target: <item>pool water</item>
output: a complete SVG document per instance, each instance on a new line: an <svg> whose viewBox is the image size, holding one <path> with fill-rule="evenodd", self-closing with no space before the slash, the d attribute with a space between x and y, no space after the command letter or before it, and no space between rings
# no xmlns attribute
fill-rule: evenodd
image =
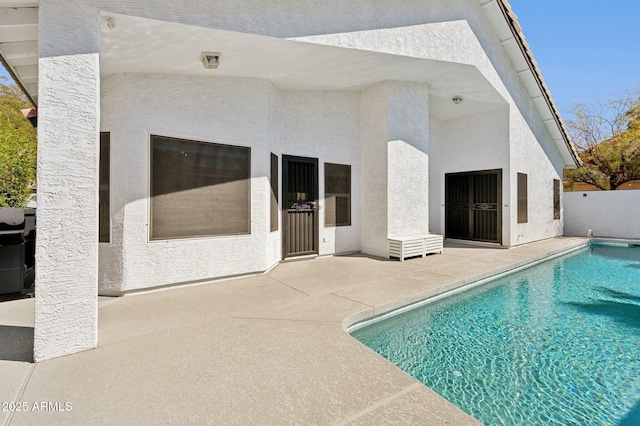
<svg viewBox="0 0 640 426"><path fill-rule="evenodd" d="M353 336L486 425L640 425L640 247L593 244L576 252L550 260L483 285L352 332Z"/></svg>

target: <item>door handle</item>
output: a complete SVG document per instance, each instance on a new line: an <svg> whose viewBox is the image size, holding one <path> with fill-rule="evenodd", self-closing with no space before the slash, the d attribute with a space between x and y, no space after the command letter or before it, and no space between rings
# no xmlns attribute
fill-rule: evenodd
<svg viewBox="0 0 640 426"><path fill-rule="evenodd" d="M314 202L305 202L303 203L295 203L291 206L290 210L301 211L315 211L316 209L316 203Z"/></svg>

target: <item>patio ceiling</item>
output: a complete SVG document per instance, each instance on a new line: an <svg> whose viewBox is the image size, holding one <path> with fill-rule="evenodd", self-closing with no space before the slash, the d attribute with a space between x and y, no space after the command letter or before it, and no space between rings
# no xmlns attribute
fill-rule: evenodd
<svg viewBox="0 0 640 426"><path fill-rule="evenodd" d="M11 76L27 95L35 106L37 102L38 88L38 8L39 2L31 0L15 0L13 1L0 1L0 59Z"/></svg>
<svg viewBox="0 0 640 426"><path fill-rule="evenodd" d="M103 77L116 73L132 72L139 73L165 73L210 76L223 76L267 79L282 89L303 90L358 90L381 81L393 80L429 83L431 101L431 111L441 119L448 120L487 109L487 103L502 105L507 103L474 66L330 46L256 35L205 28L116 14L104 14L101 26L101 42L100 69ZM199 56L203 52L221 52L219 69L204 69ZM463 96L464 102L456 106L450 99L457 95ZM112 21L111 27L106 24L109 17Z"/></svg>

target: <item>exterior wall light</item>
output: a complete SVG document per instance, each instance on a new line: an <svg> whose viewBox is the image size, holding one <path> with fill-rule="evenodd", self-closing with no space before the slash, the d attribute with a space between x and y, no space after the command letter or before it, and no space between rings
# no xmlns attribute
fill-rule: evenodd
<svg viewBox="0 0 640 426"><path fill-rule="evenodd" d="M202 52L200 56L200 60L201 60L205 69L217 69L219 65L221 53L219 52Z"/></svg>
<svg viewBox="0 0 640 426"><path fill-rule="evenodd" d="M461 103L463 100L463 98L461 96L457 95L453 97L452 98L452 102L457 105Z"/></svg>

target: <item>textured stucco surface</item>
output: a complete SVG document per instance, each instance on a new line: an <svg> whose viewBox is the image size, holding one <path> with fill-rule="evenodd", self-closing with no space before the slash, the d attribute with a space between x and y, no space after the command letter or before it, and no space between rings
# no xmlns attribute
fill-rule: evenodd
<svg viewBox="0 0 640 426"><path fill-rule="evenodd" d="M431 120L432 142L430 146L431 187L430 198L431 205L430 214L432 230L441 234L445 234L445 174L458 172L502 169L503 177L503 188L502 195L503 201L509 197L509 188L504 185L505 177L508 173L509 149L508 116L504 107L499 106L492 110L479 114L442 122L432 116ZM509 245L508 224L509 226L508 210L503 203L503 245Z"/></svg>
<svg viewBox="0 0 640 426"><path fill-rule="evenodd" d="M101 266L123 277L119 282L105 281L105 289L124 291L140 288L264 270L276 260L274 246L267 247L269 230L268 178L271 140L270 135L270 106L271 87L268 82L253 80L249 81L213 80L183 76L125 74L112 76L103 83L111 89L103 91L102 104L110 111L119 110L127 120L118 123L117 114L103 116L102 131L111 131L112 159L111 189L113 238L110 248L112 252L110 262ZM251 171L251 235L157 241L149 241L150 134L210 142L251 147L252 166ZM272 263L268 265L262 253L269 253Z"/></svg>
<svg viewBox="0 0 640 426"><path fill-rule="evenodd" d="M429 91L427 86L416 83L393 83L389 90L388 142L387 147L388 167L387 171L388 213L388 222L387 237L399 237L429 233L429 164L428 147Z"/></svg>
<svg viewBox="0 0 640 426"><path fill-rule="evenodd" d="M640 191L636 190L611 191L565 192L563 198L564 210L564 235L586 237L590 229L595 237L607 237L640 239L640 229L638 215L640 211Z"/></svg>
<svg viewBox="0 0 640 426"><path fill-rule="evenodd" d="M386 172L388 168L387 148L388 138L388 84L382 83L362 91L361 103L360 132L361 167L364 178L360 187L362 212L361 221L362 232L361 239L361 251L375 255L385 256L387 252L388 197Z"/></svg>
<svg viewBox="0 0 640 426"><path fill-rule="evenodd" d="M428 129L429 93L428 86L424 84L388 81L363 91L361 109L361 152L363 176L361 189L362 197L362 252L387 257L388 236L405 236L429 232L428 207Z"/></svg>
<svg viewBox="0 0 640 426"><path fill-rule="evenodd" d="M319 162L319 251L319 255L360 251L360 191L356 190L360 187L361 178L359 138L360 96L358 91L276 90L279 107L276 112L279 117L279 138L273 152L289 155L318 158ZM325 227L324 180L324 163L331 163L351 165L351 186L352 190L351 207L351 226Z"/></svg>
<svg viewBox="0 0 640 426"><path fill-rule="evenodd" d="M40 93L39 100L38 163L38 237L36 243L36 289L34 347L34 359L40 360L93 348L97 341L98 211L98 188L99 70L97 53L41 58L39 66Z"/></svg>
<svg viewBox="0 0 640 426"><path fill-rule="evenodd" d="M299 38L303 40L351 48L388 52L397 51L409 56L470 64L475 66L503 98L499 103L492 99L485 103L484 112L448 119L448 114L439 114L437 106L444 100L432 96L429 127L430 134L431 180L430 194L432 230L444 234L444 174L438 172L469 171L497 168L503 171L502 239L504 245L516 245L562 234L562 221L553 221L552 179L560 177L563 164L562 157L509 59L496 41L495 34L487 30L482 14L470 15L470 8L461 12L465 19L399 28L374 29L351 33L323 35ZM530 183L529 204L539 208L529 210L529 223L517 225L517 211L511 207L517 200L517 188L509 183L519 172L528 174ZM440 206L440 211L434 211L433 206ZM451 86L451 95L458 95ZM452 149L458 151L456 156L452 155ZM500 120L494 117L501 114Z"/></svg>
<svg viewBox="0 0 640 426"><path fill-rule="evenodd" d="M186 282L267 270L281 259L279 233L269 231L269 170L270 152L278 155L280 161L283 154L319 159L320 223L320 255L359 251L359 192L354 192L352 200L352 226L324 227L324 162L352 165L352 187L358 187L360 180L358 139L359 93L354 91L286 91L278 89L266 80L137 74L119 74L108 77L103 83L102 103L104 107L102 130L111 132L112 158L112 241L110 245L100 244L104 259L101 263L101 292L125 291L180 282ZM154 134L251 148L251 235L183 239L167 241L149 241L149 134ZM124 256L123 253L137 253L133 256Z"/></svg>
<svg viewBox="0 0 640 426"><path fill-rule="evenodd" d="M144 9L133 9L125 2L89 2L104 15L112 12L233 31L246 31L256 34L280 37L289 37L295 40L353 49L470 65L481 73L493 86L499 95L487 98L483 110L500 109L499 103L512 103L512 113L506 117L510 127L505 139L527 144L546 137L544 125L538 122L535 110L494 33L478 3L433 1L427 8L419 2L405 2L401 7L380 3L367 5L366 10L371 10L376 15L358 14L356 19L346 20L343 9L338 15L328 4L321 7L325 15L321 16L313 5L301 5L288 9L281 19L270 22L260 20L253 22L249 31L244 20L260 10L257 3L249 2L234 5L224 2L218 5L215 15L199 16L196 11L204 12L208 6L203 2L193 2L190 14L168 17L168 12L173 6L160 1L147 3ZM148 121L141 126L151 133L151 121L157 120L167 129L164 134L182 137L192 137L203 140L234 143L253 147L253 158L259 161L260 149L267 147L279 154L307 155L318 159L318 141L322 140L329 152L336 146L341 146L343 153L327 155L337 162L353 164L354 176L362 175L364 180L379 179L380 166L389 171L387 159L370 161L363 143L380 123L365 128L363 124L376 108L367 98L370 88L361 92L360 112L354 101L357 95L351 95L352 103L348 108L326 107L332 103L339 104L337 91L329 96L314 95L309 91L289 92L283 97L277 88L269 86L267 81L220 78L199 84L187 76L158 76L146 75L128 88L130 94L123 103L127 106L121 128L129 139L133 135L127 128L140 126L130 121ZM252 201L254 205L252 235L243 243L236 238L221 244L229 250L220 250L229 254L223 263L216 265L214 261L201 266L197 261L198 256L174 268L175 273L167 275L163 267L165 258L183 258L187 252L208 252L209 243L199 247L179 248L165 242L163 248L153 248L142 239L143 232L124 231L121 237L117 236L118 226L131 231L144 220L142 216L146 207L140 184L132 196L140 201L137 206L129 194L126 207L113 209L113 221L114 243L122 237L122 244L114 244L103 257L113 264L110 259L121 260L122 268L112 266L115 278L110 274L100 275L104 287L123 290L175 282L175 276L179 276L185 281L263 270L279 260L279 237L276 233L265 239L261 234L261 219L268 206L264 201L268 195L267 181L259 182L255 173L266 172L265 163L258 165L254 165ZM353 201L353 227L321 229L320 242L320 254L360 250L380 255L385 255L387 235L429 229L428 214L424 215L426 224L416 225L420 218L408 217L405 223L413 222L402 229L400 213L393 213L396 218L382 217L393 212L411 212L398 200L388 200L382 195L362 195L374 201L363 200L359 202L356 191ZM452 131L445 131L442 139L433 138L433 150L448 151L451 138L461 134L468 135L465 139L469 145L460 149L462 158L469 159L472 164L458 170L479 170L486 167L472 161L478 157L466 155L465 150L497 144L486 136L494 131L493 124L466 117L448 121L450 105L445 105L442 93L457 94L455 87L442 87L436 75L426 87L433 86L438 93L425 100L421 118L414 110L408 115L401 109L385 111L388 128L378 130L379 135L386 133L384 143L405 138L395 137L395 133L426 141L422 150L425 156L429 154L426 142L429 138L429 114L443 118L442 127ZM508 208L516 193L509 183L511 175L511 151L525 151L529 148L497 142L499 159L495 158L496 150L491 148L480 154L480 157L490 157L504 172L503 242L507 244L520 243L523 236L515 232L529 233L525 239L529 241L558 234L557 229L542 220L530 225L534 231L512 230L515 217ZM430 177L434 195L429 198L427 189L418 194L409 193L406 198L424 199L424 211L428 212L429 201L435 206L443 204L443 173L431 173ZM158 273L143 277L132 276L130 272L137 269L137 264L127 267L123 246L149 255L144 270L157 269ZM362 194L386 187L395 198L401 197L394 188L402 188L402 174L397 174L393 189L384 182L364 184ZM409 105L408 96L419 93L413 87L394 100L391 92L377 102L388 102L392 105ZM142 167L129 167L126 172L132 177L128 181L143 182L149 171ZM167 105L156 114L136 114L141 117L132 119L133 112L149 109L148 101ZM358 208L366 206L372 210L378 210L377 205L389 207L389 212L363 212L362 226L358 226ZM303 28L283 24L287 18L312 17ZM231 262L247 245L253 261ZM435 231L443 232L443 218L431 208ZM357 158L359 154L370 171L359 174ZM268 15L281 8L274 2L269 5L263 5ZM363 149L361 153L345 147L355 147L353 140L359 137ZM87 21L95 18L88 4L82 10ZM202 117L219 119L219 128L203 121ZM118 104L116 90L104 92ZM139 143L135 145L137 154L130 161L138 161L141 156ZM356 136L353 121L360 121L361 132ZM131 82L131 74L117 74L106 79L116 79L123 75ZM386 24L382 25L372 16L385 16ZM428 185L429 175L414 180ZM52 8L59 11L61 4L52 1ZM233 13L233 9L245 11L246 15ZM471 104L483 101L475 100L463 105L461 109ZM151 105L152 111L161 109L160 105ZM431 162L447 163L438 157ZM112 101L104 99L105 110ZM190 130L176 129L178 123ZM546 143L548 150L553 151L552 144ZM322 182L322 163L320 163L320 181ZM441 107L427 108L430 103ZM544 173L548 173L549 167L542 167ZM297 148L287 151L292 143ZM535 158L544 163L545 157ZM324 212L320 209L320 223ZM371 224L369 218L378 217ZM447 165L440 165L440 170L444 170ZM133 105L135 99L139 100L139 104ZM354 187L359 186L355 177ZM323 30L311 30L317 26ZM415 119L407 119L412 113ZM197 130L202 126L207 131ZM503 130L505 122L498 128ZM307 101L299 102L307 96ZM120 204L116 198L114 205Z"/></svg>
<svg viewBox="0 0 640 426"><path fill-rule="evenodd" d="M553 197L553 180L556 179L562 182L563 161L556 149L543 141L541 145L520 115L516 114L511 120L510 133L519 136L510 138L510 190L509 209L511 228L511 245L517 245L563 234L563 216L561 211L561 220L554 220ZM517 224L517 173L525 173L528 177L528 223ZM542 132L545 128L533 128ZM562 184L560 184L561 196L562 200Z"/></svg>

